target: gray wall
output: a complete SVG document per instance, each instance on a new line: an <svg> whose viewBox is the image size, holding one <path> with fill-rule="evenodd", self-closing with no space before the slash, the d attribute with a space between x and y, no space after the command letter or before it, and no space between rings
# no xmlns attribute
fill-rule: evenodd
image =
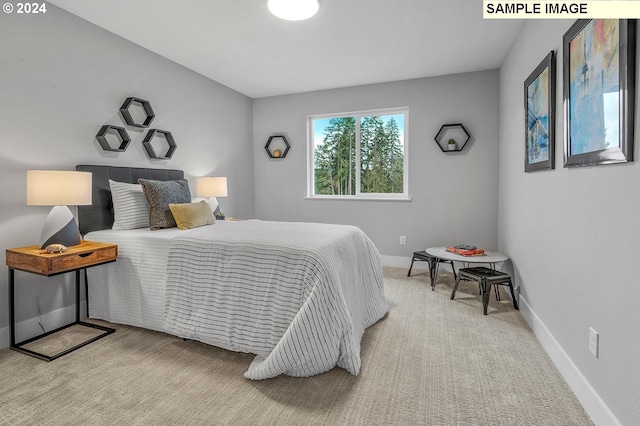
<svg viewBox="0 0 640 426"><path fill-rule="evenodd" d="M226 213L234 216L253 217L252 103L251 99L48 4L45 15L0 14L0 206L0 296L0 332L8 326L7 271L5 264L5 248L37 244L42 224L50 208L26 205L26 170L39 168L69 170L79 163L183 169L191 181L192 193L195 188L194 176L219 175L228 176L229 196L219 200ZM94 136L103 124L124 125L119 113L120 106L129 95L149 100L157 116L151 127L171 131L179 147L170 161L149 160L140 144L145 132L127 128L133 140L125 153L105 153L98 144ZM49 279L18 273L17 321L37 317L37 297L42 287L39 303L42 314L72 304L71 278L64 276ZM8 345L8 341L0 341L0 347Z"/></svg>
<svg viewBox="0 0 640 426"><path fill-rule="evenodd" d="M580 375L588 382L621 424L637 424L640 417L638 398L640 394L640 319L637 304L640 299L638 250L640 246L640 222L637 218L640 207L640 163L571 169L563 168L562 61L562 37L573 21L532 21L525 24L500 70L500 122L499 249L513 259L524 312L531 324L548 343L547 347L557 365L566 364L564 372L580 381ZM556 50L558 57L557 82L556 170L524 174L524 131L523 82L550 50ZM588 330L590 326L600 333L600 356L597 360L588 350Z"/></svg>
<svg viewBox="0 0 640 426"><path fill-rule="evenodd" d="M368 234L383 255L409 257L412 252L430 246L458 243L473 243L489 249L497 249L498 109L498 71L490 71L322 91L254 100L254 153L255 211L257 218L269 220L326 222L357 225ZM409 107L409 190L412 202L393 201L305 200L307 184L307 115L378 109L391 107ZM433 139L442 124L462 122L473 137L461 153L443 153ZM269 135L285 133L292 147L285 159L270 159L266 154L264 147ZM399 235L407 235L407 246L399 245Z"/></svg>

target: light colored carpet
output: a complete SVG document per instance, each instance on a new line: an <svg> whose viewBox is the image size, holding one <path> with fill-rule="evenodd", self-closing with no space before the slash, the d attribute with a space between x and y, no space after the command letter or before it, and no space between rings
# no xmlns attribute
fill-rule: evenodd
<svg viewBox="0 0 640 426"><path fill-rule="evenodd" d="M154 332L115 324L116 333L50 363L10 350L0 351L0 424L45 424L50 425L115 424L300 425L311 424L334 425L591 425L590 420L504 292L500 303L492 295L488 316L483 316L476 284L462 282L454 302L449 299L452 286L452 277L442 274L435 292L431 292L426 271L414 271L412 278L406 278L406 269L385 268L385 287L391 307L387 317L366 331L362 344L362 370L357 378L339 368L311 378L280 377L255 383L242 377L254 355L236 353Z"/></svg>

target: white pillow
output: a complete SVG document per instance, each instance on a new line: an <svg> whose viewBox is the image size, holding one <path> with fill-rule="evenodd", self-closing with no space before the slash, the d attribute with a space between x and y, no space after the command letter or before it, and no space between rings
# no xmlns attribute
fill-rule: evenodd
<svg viewBox="0 0 640 426"><path fill-rule="evenodd" d="M109 183L111 191L114 210L114 221L112 229L117 231L122 230L128 230L149 227L149 219L147 201L141 185L137 184L118 182L110 179Z"/></svg>

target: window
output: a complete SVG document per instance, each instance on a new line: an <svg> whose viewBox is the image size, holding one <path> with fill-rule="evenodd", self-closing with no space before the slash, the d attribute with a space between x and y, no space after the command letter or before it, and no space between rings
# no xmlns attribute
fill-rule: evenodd
<svg viewBox="0 0 640 426"><path fill-rule="evenodd" d="M408 199L408 155L407 148L408 110L404 109L372 111L326 116L313 116L309 118L309 196L327 198L387 198Z"/></svg>

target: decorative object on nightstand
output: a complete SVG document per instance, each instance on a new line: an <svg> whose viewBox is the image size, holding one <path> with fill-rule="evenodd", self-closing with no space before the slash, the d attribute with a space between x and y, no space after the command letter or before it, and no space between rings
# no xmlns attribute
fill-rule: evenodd
<svg viewBox="0 0 640 426"><path fill-rule="evenodd" d="M265 146L265 150L270 158L279 159L284 159L286 156L290 148L290 144L289 143L284 135L274 135L269 137L267 142Z"/></svg>
<svg viewBox="0 0 640 426"><path fill-rule="evenodd" d="M443 124L434 139L443 152L455 152L462 151L464 147L470 139L471 136L464 126L460 123L456 123L452 124ZM450 148L451 141L453 141L454 148Z"/></svg>
<svg viewBox="0 0 640 426"><path fill-rule="evenodd" d="M48 253L37 246L31 246L6 250L6 261L9 273L10 348L15 350L47 361L51 361L93 342L114 332L114 329L95 324L85 322L80 320L80 289L81 271L85 271L85 289L88 289L86 272L87 268L111 262L116 261L118 245L112 244L85 241L80 244L76 245L61 253ZM75 322L66 325L21 342L16 343L15 328L15 270L22 271L48 277L70 272L75 272ZM25 345L75 325L79 325L99 330L103 332L71 348L55 354L49 355L26 348ZM89 314L89 305L87 296L87 317Z"/></svg>
<svg viewBox="0 0 640 426"><path fill-rule="evenodd" d="M227 197L227 177L198 177L196 180L196 196L199 197L208 198L209 204L217 219L222 220L224 219L224 213L221 212L219 208L219 204L216 197ZM221 213L222 217L218 218Z"/></svg>
<svg viewBox="0 0 640 426"><path fill-rule="evenodd" d="M90 205L92 201L92 174L88 172L70 171L36 170L27 170L27 205L54 206L46 219L41 232L40 241L40 249L52 244L61 244L68 247L80 244L82 240L74 217L67 205Z"/></svg>

